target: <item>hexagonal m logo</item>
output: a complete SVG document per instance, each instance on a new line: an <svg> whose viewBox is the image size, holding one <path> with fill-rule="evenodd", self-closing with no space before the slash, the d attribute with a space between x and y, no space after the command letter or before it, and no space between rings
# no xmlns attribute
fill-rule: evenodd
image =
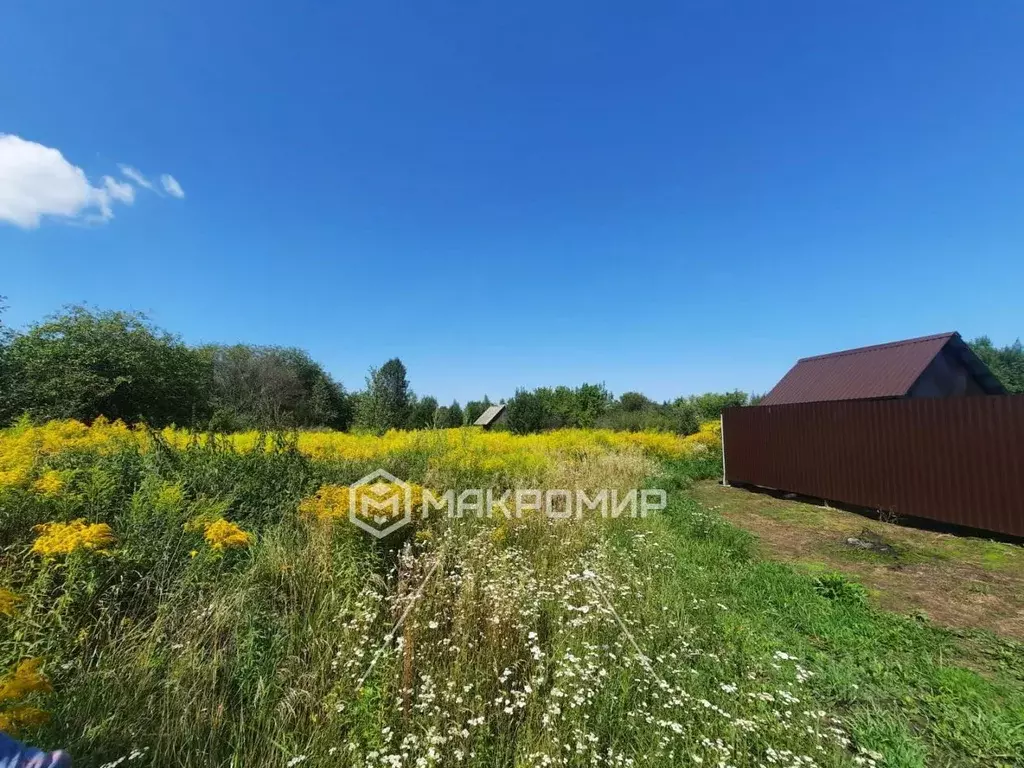
<svg viewBox="0 0 1024 768"><path fill-rule="evenodd" d="M382 539L412 521L412 491L409 485L381 468L350 484L349 505L349 517L351 522L378 539Z"/></svg>

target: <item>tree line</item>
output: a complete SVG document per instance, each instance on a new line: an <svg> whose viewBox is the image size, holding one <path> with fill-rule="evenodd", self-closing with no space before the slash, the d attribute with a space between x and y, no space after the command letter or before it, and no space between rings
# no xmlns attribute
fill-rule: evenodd
<svg viewBox="0 0 1024 768"><path fill-rule="evenodd" d="M7 425L24 415L36 421L71 418L89 422L100 416L159 427L170 425L225 431L302 428L357 429L379 432L389 429L452 428L474 423L492 403L488 398L442 405L432 396L418 396L410 386L406 367L397 357L371 369L362 390L348 391L301 348L241 344L189 346L175 335L156 327L143 313L98 310L74 305L18 333L2 323L3 302L0 298L0 425ZM717 418L725 407L756 404L760 398L740 391L696 395L659 403L636 391L614 397L602 384L584 384L578 387L520 389L508 401L503 427L520 434L565 427L694 432L702 421ZM970 344L1011 392L1024 392L1024 353L1019 342L999 349L983 336Z"/></svg>

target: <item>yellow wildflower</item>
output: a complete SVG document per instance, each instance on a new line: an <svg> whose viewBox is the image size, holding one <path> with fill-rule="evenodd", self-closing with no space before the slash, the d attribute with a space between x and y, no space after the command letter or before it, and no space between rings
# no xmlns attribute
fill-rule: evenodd
<svg viewBox="0 0 1024 768"><path fill-rule="evenodd" d="M223 519L219 519L206 526L204 537L214 551L223 551L226 549L247 547L251 542L252 536L235 524Z"/></svg>
<svg viewBox="0 0 1024 768"><path fill-rule="evenodd" d="M313 496L302 500L299 505L298 510L301 516L324 520L345 516L349 514L350 496L351 487L347 486L331 485L323 485Z"/></svg>
<svg viewBox="0 0 1024 768"><path fill-rule="evenodd" d="M678 457L720 445L719 422L708 422L696 435L686 436L662 432L631 433L597 429L566 429L524 436L498 431L484 432L470 428L417 431L390 431L382 435L317 431L299 432L295 438L298 451L311 458L380 463L389 458L425 454L430 456L430 469L440 472L445 480L486 475L512 482L540 476L567 455L575 457L606 454L633 448L652 458ZM53 421L37 427L26 421L0 432L0 488L30 486L46 458L64 451L89 451L104 454L129 446L145 452L153 449L151 434L143 427L132 428L120 423L98 419L89 426L73 420ZM273 438L254 431L217 437L218 441L239 451L272 450ZM191 443L206 444L212 438L166 427L160 438L180 450ZM158 504L177 505L182 501L181 487L167 484L157 492ZM38 491L57 488L57 477L44 474Z"/></svg>
<svg viewBox="0 0 1024 768"><path fill-rule="evenodd" d="M35 707L27 706L19 706L0 712L0 731L8 733L16 734L23 729L37 727L49 721L49 714Z"/></svg>
<svg viewBox="0 0 1024 768"><path fill-rule="evenodd" d="M59 495L65 484L64 475L60 471L54 470L48 470L41 475L33 484L33 490L41 495L51 498Z"/></svg>
<svg viewBox="0 0 1024 768"><path fill-rule="evenodd" d="M9 590L0 587L0 615L4 615L10 617L15 615L17 610L17 603L20 602L21 598Z"/></svg>
<svg viewBox="0 0 1024 768"><path fill-rule="evenodd" d="M101 551L117 542L109 525L103 523L87 524L82 517L67 523L53 522L37 525L33 529L38 535L30 552L46 557L68 554L80 548L92 551Z"/></svg>
<svg viewBox="0 0 1024 768"><path fill-rule="evenodd" d="M356 514L362 517L372 517L394 510L391 506L381 508L376 506L396 498L398 515L404 514L406 489L395 483L380 482L369 485L361 485L356 487L333 485L324 485L311 497L301 500L298 510L300 515L323 521L346 517L350 514L350 506L354 501ZM416 511L422 509L424 488L414 483L407 484L412 509Z"/></svg>
<svg viewBox="0 0 1024 768"><path fill-rule="evenodd" d="M20 662L14 671L0 679L0 702L23 699L30 694L37 692L48 692L52 690L48 679L38 670L42 663L42 658L29 658Z"/></svg>
<svg viewBox="0 0 1024 768"><path fill-rule="evenodd" d="M720 421L709 421L701 424L698 432L681 439L685 449L686 453L690 454L711 449L721 449L721 425Z"/></svg>

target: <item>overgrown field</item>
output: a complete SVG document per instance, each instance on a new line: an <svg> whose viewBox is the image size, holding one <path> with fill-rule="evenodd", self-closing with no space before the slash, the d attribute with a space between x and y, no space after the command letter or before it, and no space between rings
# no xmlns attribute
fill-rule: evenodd
<svg viewBox="0 0 1024 768"><path fill-rule="evenodd" d="M694 436L573 430L521 437L465 429L390 433L380 437L320 432L207 436L133 429L100 421L88 428L70 421L0 431L0 728L45 745L70 749L78 765L229 766L673 766L1024 765L1024 653L987 635L971 640L867 606L856 586L840 578L813 578L755 557L750 537L696 504L689 485L720 470L717 435L710 425ZM429 516L379 542L352 525L339 502L348 484L378 467L423 488L665 488L670 507L657 516L552 520L546 515Z"/></svg>

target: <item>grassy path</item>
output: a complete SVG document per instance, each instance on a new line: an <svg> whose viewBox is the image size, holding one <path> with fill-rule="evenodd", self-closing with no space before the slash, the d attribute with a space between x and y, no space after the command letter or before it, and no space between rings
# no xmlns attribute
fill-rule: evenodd
<svg viewBox="0 0 1024 768"><path fill-rule="evenodd" d="M679 498L661 523L671 535L680 585L729 605L734 642L746 647L781 646L806 661L815 673L809 684L821 702L847 722L858 745L885 754L885 766L1024 766L1024 646L981 631L952 631L869 606L864 589L836 574L815 577L754 554L754 538L699 504L688 491Z"/></svg>

